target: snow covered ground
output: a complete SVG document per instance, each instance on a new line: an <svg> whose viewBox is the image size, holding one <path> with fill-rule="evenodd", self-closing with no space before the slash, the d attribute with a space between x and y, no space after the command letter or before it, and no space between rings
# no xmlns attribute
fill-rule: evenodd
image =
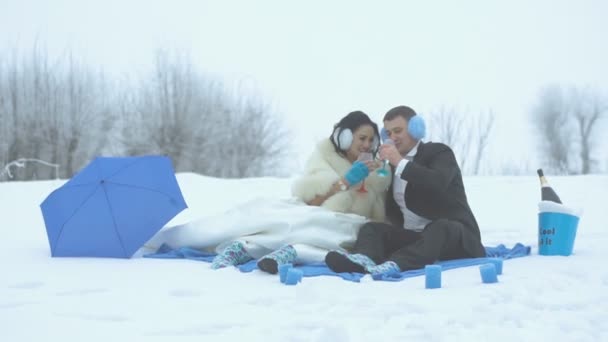
<svg viewBox="0 0 608 342"><path fill-rule="evenodd" d="M410 278L400 282L373 281L368 275L360 284L335 277L304 278L298 286L284 286L277 277L259 272L241 273L234 268L212 271L207 263L185 260L167 260L136 257L128 260L81 258L51 258L39 204L61 181L0 183L0 261L0 336L3 341L209 341L243 339L249 341L447 341L608 341L608 267L604 266L608 255L608 234L606 194L608 190L608 176L552 177L548 179L565 203L584 209L573 256L567 257L537 255L537 204L540 192L537 177L473 177L465 179L469 200L480 224L485 245L505 244L509 247L518 242L533 246L532 256L505 261L503 274L497 284L482 284L477 266L443 272L443 288L426 291L423 277ZM178 179L189 207L170 223L175 224L226 210L236 203L262 196L288 196L290 179L268 179L221 180L192 174L179 174Z"/></svg>

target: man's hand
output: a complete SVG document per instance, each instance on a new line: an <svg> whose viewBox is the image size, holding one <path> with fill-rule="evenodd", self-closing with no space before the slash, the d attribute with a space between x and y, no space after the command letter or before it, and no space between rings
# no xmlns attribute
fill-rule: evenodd
<svg viewBox="0 0 608 342"><path fill-rule="evenodd" d="M390 164L394 167L396 167L403 158L400 154L395 145L391 144L384 144L380 146L379 153L380 158L384 160L388 160Z"/></svg>

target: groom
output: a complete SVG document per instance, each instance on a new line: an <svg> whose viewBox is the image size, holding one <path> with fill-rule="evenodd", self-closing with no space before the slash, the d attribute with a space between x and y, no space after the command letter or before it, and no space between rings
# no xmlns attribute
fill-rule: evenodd
<svg viewBox="0 0 608 342"><path fill-rule="evenodd" d="M386 206L386 216L390 223L370 222L361 227L352 254L336 251L329 252L325 259L329 268L336 272L352 272L378 274L385 274L421 268L438 260L444 260L485 256L485 250L481 242L480 232L475 218L468 204L460 169L451 149L443 143L421 142L425 130L424 122L409 106L398 106L388 111L382 120L388 136L395 144L383 144L380 149L380 158L389 161L393 173L392 185L387 193Z"/></svg>

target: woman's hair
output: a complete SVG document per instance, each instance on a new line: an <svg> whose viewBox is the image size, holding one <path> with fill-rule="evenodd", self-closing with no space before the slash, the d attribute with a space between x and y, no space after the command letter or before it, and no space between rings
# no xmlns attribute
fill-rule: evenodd
<svg viewBox="0 0 608 342"><path fill-rule="evenodd" d="M352 111L335 124L332 133L329 138L333 145L337 153L345 155L345 151L349 149L344 146L339 146L340 136L345 133L346 130L350 130L351 137L358 128L364 125L369 125L373 128L374 134L374 141L376 142L376 146L372 146L372 153L375 155L379 146L380 137L377 124L372 121L367 114L361 111Z"/></svg>

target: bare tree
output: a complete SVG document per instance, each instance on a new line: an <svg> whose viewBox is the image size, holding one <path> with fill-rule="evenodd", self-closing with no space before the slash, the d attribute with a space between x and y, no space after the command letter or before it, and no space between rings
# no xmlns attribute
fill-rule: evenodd
<svg viewBox="0 0 608 342"><path fill-rule="evenodd" d="M473 174L478 175L480 171L481 162L484 158L485 152L489 142L494 125L495 115L493 110L490 109L486 112L481 112L474 123L474 130L475 134L471 137L474 141L473 158L474 163Z"/></svg>
<svg viewBox="0 0 608 342"><path fill-rule="evenodd" d="M0 54L0 165L6 165L9 161L8 157L9 147L9 142L13 140L12 133L12 121L8 113L7 106L8 108L8 92L6 89L6 76L5 74L7 70L5 63L4 56Z"/></svg>
<svg viewBox="0 0 608 342"><path fill-rule="evenodd" d="M486 112L473 113L469 111L459 111L452 107L443 105L434 111L431 111L429 115L430 127L430 140L442 142L451 147L455 154L463 173L468 174L479 174L482 163L494 123L494 113L491 109Z"/></svg>
<svg viewBox="0 0 608 342"><path fill-rule="evenodd" d="M4 153L4 162L25 158L43 160L60 165L60 177L65 178L69 177L85 164L92 156L96 155L104 144L105 134L111 127L112 119L103 73L92 72L90 68L79 62L69 53L51 62L46 50L36 44L30 53L21 55L15 49L11 59L0 65L0 119L8 124L2 127L11 127L12 134L1 137L3 146L7 146ZM28 163L28 167L16 173L14 179L42 179L55 177L53 170L34 164L31 168Z"/></svg>
<svg viewBox="0 0 608 342"><path fill-rule="evenodd" d="M466 162L465 157L468 151L468 139L462 139L463 127L465 123L464 118L455 108L443 105L436 110L431 112L429 116L430 127L432 128L430 137L428 139L441 142L451 147L454 152L462 170L464 170Z"/></svg>
<svg viewBox="0 0 608 342"><path fill-rule="evenodd" d="M275 117L275 112L270 105L254 98L244 97L239 104L236 99L237 110L231 113L231 129L242 133L236 138L231 139L224 144L231 149L229 168L224 171L228 177L236 177L272 175L279 173L283 161L289 148L286 138L288 134L287 130ZM229 132L227 130L224 135L228 136Z"/></svg>
<svg viewBox="0 0 608 342"><path fill-rule="evenodd" d="M39 105L41 78L40 66L33 68L34 63L30 63L26 60L21 58L18 52L15 48L3 64L0 82L3 101L0 110L4 127L8 127L7 134L3 134L5 150L4 164L10 161L17 160L23 157L38 157L41 146L40 139L40 125L35 119ZM31 167L16 173L14 179L30 179L35 172ZM34 48L31 59L37 59L38 49Z"/></svg>
<svg viewBox="0 0 608 342"><path fill-rule="evenodd" d="M176 169L180 170L184 159L182 155L196 128L194 124L194 77L191 65L180 56L173 57L166 51L158 51L156 55L154 69L151 76L143 79L135 92L124 98L128 102L123 104L122 111L125 122L123 126L126 150L128 154L140 154L145 153L166 155L171 156Z"/></svg>
<svg viewBox="0 0 608 342"><path fill-rule="evenodd" d="M568 113L568 104L561 86L553 85L544 88L540 91L539 101L532 111L532 120L538 134L537 136L541 151L547 165L545 168L559 174L566 174L570 172L572 145L570 139L572 134L569 128L571 123Z"/></svg>
<svg viewBox="0 0 608 342"><path fill-rule="evenodd" d="M588 174L594 170L598 165L598 161L592 158L594 150L597 146L596 134L598 131L599 121L606 117L608 113L608 103L607 99L602 97L598 92L590 88L576 89L578 88L570 88L570 107L574 121L577 127L576 131L580 145L579 156L580 154L581 170L581 174Z"/></svg>
<svg viewBox="0 0 608 342"><path fill-rule="evenodd" d="M190 171L218 177L247 177L277 174L274 162L279 163L284 156L277 148L276 142L286 136L286 130L271 106L263 101L259 95L244 92L233 94L226 90L222 83L207 75L195 70L187 55L160 49L156 55L153 73L148 77L143 77L137 90L124 97L121 108L123 131L123 141L127 154L159 153L171 156L176 171Z"/></svg>
<svg viewBox="0 0 608 342"><path fill-rule="evenodd" d="M557 85L551 85L542 89L538 103L532 112L532 118L539 134L539 143L549 166L554 172L566 174L578 173L587 174L598 168L599 162L591 158L598 147L597 133L600 121L608 115L608 103L605 97L590 88L564 87Z"/></svg>

